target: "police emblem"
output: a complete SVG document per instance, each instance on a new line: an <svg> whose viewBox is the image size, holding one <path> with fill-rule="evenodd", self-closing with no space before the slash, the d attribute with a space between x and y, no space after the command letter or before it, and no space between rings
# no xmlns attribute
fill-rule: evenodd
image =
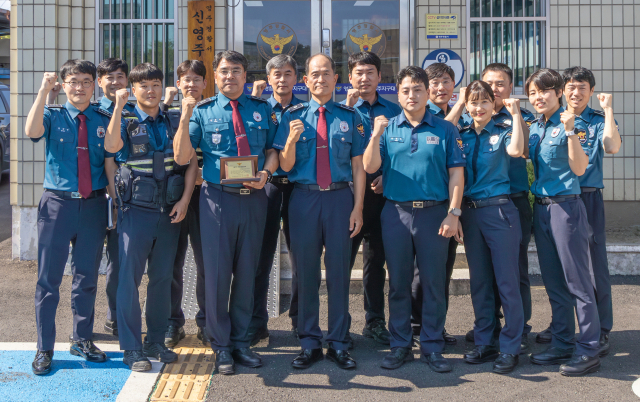
<svg viewBox="0 0 640 402"><path fill-rule="evenodd" d="M492 146L493 145L497 144L499 139L499 135L492 135L494 136L490 137L489 142Z"/></svg>
<svg viewBox="0 0 640 402"><path fill-rule="evenodd" d="M99 126L97 129L97 134L98 138L104 138L106 134L106 131L104 127L103 126Z"/></svg>
<svg viewBox="0 0 640 402"><path fill-rule="evenodd" d="M560 132L561 129L559 127L555 127L557 128L554 128L551 134L552 137L554 138L558 136Z"/></svg>
<svg viewBox="0 0 640 402"><path fill-rule="evenodd" d="M257 122L258 122L262 121L262 117L259 112L255 111L253 113L253 119Z"/></svg>
<svg viewBox="0 0 640 402"><path fill-rule="evenodd" d="M340 130L343 132L347 132L349 130L349 126L347 122L345 121L341 121L340 126Z"/></svg>
<svg viewBox="0 0 640 402"><path fill-rule="evenodd" d="M262 28L258 36L256 43L259 53L264 59L269 60L277 55L284 54L291 56L295 53L298 45L297 37L292 28L285 24L279 23L271 23Z"/></svg>
<svg viewBox="0 0 640 402"><path fill-rule="evenodd" d="M525 122L529 128L530 126L531 128L531 126L533 122L534 121L527 121Z"/></svg>
<svg viewBox="0 0 640 402"><path fill-rule="evenodd" d="M456 142L461 151L464 149L463 142L461 138L456 138Z"/></svg>
<svg viewBox="0 0 640 402"><path fill-rule="evenodd" d="M363 124L358 124L356 128L359 134L363 137L365 132Z"/></svg>
<svg viewBox="0 0 640 402"><path fill-rule="evenodd" d="M588 129L590 134L589 138L594 138L595 134L595 127L591 126Z"/></svg>
<svg viewBox="0 0 640 402"><path fill-rule="evenodd" d="M271 116L271 119L274 125L278 125L279 124L277 118L277 116L275 112L272 112L270 118Z"/></svg>
<svg viewBox="0 0 640 402"><path fill-rule="evenodd" d="M347 51L350 55L355 53L364 52L372 52L380 56L384 53L386 46L386 34L379 26L369 23L360 23L350 28L345 39L345 43Z"/></svg>
<svg viewBox="0 0 640 402"><path fill-rule="evenodd" d="M581 144L584 145L587 141L587 135L585 130L575 130L575 134L577 135L579 139Z"/></svg>
<svg viewBox="0 0 640 402"><path fill-rule="evenodd" d="M217 145L218 144L221 142L221 134L214 133L213 135L212 133L212 143Z"/></svg>

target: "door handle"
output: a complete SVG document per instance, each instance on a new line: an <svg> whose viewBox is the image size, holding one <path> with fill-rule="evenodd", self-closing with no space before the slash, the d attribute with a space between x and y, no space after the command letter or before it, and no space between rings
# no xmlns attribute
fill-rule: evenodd
<svg viewBox="0 0 640 402"><path fill-rule="evenodd" d="M330 29L323 29L322 32L322 51L325 55L330 57L331 49L331 40Z"/></svg>

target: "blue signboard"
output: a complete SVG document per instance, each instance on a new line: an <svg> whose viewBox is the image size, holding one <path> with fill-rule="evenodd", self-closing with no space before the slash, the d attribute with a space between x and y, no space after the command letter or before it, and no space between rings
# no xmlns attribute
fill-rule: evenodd
<svg viewBox="0 0 640 402"><path fill-rule="evenodd" d="M305 95L309 92L305 84L295 84L293 90L293 94L298 95ZM244 92L247 95L251 95L253 87L253 83L245 83ZM273 91L272 87L268 85L263 92L264 95L272 95Z"/></svg>
<svg viewBox="0 0 640 402"><path fill-rule="evenodd" d="M425 58L421 68L426 69L430 65L436 63L442 63L446 64L453 69L455 75L456 87L459 85L464 77L465 70L463 62L460 56L456 53L448 49L438 49L429 53Z"/></svg>
<svg viewBox="0 0 640 402"><path fill-rule="evenodd" d="M397 94L396 84L391 83L380 83L377 88L378 94L384 95ZM345 95L349 92L347 91L352 88L352 85L347 83L347 84L336 84L335 95Z"/></svg>

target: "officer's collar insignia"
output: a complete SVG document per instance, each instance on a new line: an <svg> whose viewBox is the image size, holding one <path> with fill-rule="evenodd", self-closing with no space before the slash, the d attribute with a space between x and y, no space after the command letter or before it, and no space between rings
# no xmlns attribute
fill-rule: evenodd
<svg viewBox="0 0 640 402"><path fill-rule="evenodd" d="M209 103L213 101L214 98L212 97L199 101L200 102L196 103L196 107L198 107Z"/></svg>
<svg viewBox="0 0 640 402"><path fill-rule="evenodd" d="M593 113L600 116L604 117L605 115L606 114L602 111L598 110L593 110L592 108L592 113Z"/></svg>
<svg viewBox="0 0 640 402"><path fill-rule="evenodd" d="M498 143L499 139L499 135L494 135L490 137L489 142L492 145L494 145Z"/></svg>
<svg viewBox="0 0 640 402"><path fill-rule="evenodd" d="M591 126L588 127L590 134L589 138L593 138L595 135L595 127Z"/></svg>
<svg viewBox="0 0 640 402"><path fill-rule="evenodd" d="M532 127L531 126L533 122L534 121L525 121L525 122L528 127Z"/></svg>
<svg viewBox="0 0 640 402"><path fill-rule="evenodd" d="M253 118L256 122L260 122L262 121L262 117L260 113L258 111L254 111L253 114Z"/></svg>
<svg viewBox="0 0 640 402"><path fill-rule="evenodd" d="M460 150L462 151L464 147L463 144L463 142L461 138L456 138L456 142Z"/></svg>
<svg viewBox="0 0 640 402"><path fill-rule="evenodd" d="M575 134L577 135L579 139L581 144L584 145L587 141L587 137L586 130L581 129L579 130L575 130Z"/></svg>
<svg viewBox="0 0 640 402"><path fill-rule="evenodd" d="M555 127L557 128L554 128L551 134L552 137L554 138L558 136L561 130L560 127Z"/></svg>
<svg viewBox="0 0 640 402"><path fill-rule="evenodd" d="M347 132L349 130L349 126L347 122L345 121L341 121L340 124L340 130L343 132Z"/></svg>
<svg viewBox="0 0 640 402"><path fill-rule="evenodd" d="M287 111L291 113L292 112L302 109L305 105L304 103L300 103L298 104L297 104L288 108Z"/></svg>
<svg viewBox="0 0 640 402"><path fill-rule="evenodd" d="M104 127L103 126L99 126L97 129L97 134L98 138L104 138L106 133L106 131Z"/></svg>
<svg viewBox="0 0 640 402"><path fill-rule="evenodd" d="M356 128L359 134L363 137L364 137L365 133L364 127L362 123L361 123L357 125Z"/></svg>
<svg viewBox="0 0 640 402"><path fill-rule="evenodd" d="M336 105L346 110L348 110L354 112L355 112L355 109L352 107L345 104L337 103L336 104Z"/></svg>
<svg viewBox="0 0 640 402"><path fill-rule="evenodd" d="M272 121L274 125L278 125L279 124L278 122L276 113L272 111L271 116L270 116Z"/></svg>

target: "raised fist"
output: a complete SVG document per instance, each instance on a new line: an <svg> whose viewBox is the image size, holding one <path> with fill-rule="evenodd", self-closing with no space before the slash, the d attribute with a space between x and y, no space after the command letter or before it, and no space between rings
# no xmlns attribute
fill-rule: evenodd
<svg viewBox="0 0 640 402"><path fill-rule="evenodd" d="M607 109L612 107L612 95L607 93L601 93L597 95L598 100L600 101L600 105L603 110Z"/></svg>
<svg viewBox="0 0 640 402"><path fill-rule="evenodd" d="M295 119L297 120L292 120L289 125L290 127L289 139L294 142L297 142L300 136L304 130L304 123L299 119Z"/></svg>
<svg viewBox="0 0 640 402"><path fill-rule="evenodd" d="M115 100L115 108L121 111L128 100L129 96L129 91L125 88L123 88L116 91Z"/></svg>
<svg viewBox="0 0 640 402"><path fill-rule="evenodd" d="M47 93L54 89L55 85L57 82L57 78L58 78L56 73L46 72L45 71L43 78L41 86L41 90L43 90L47 92Z"/></svg>
<svg viewBox="0 0 640 402"><path fill-rule="evenodd" d="M568 132L573 131L574 129L575 114L565 110L565 111L561 113L560 118L561 116L561 121L564 125L565 131Z"/></svg>
<svg viewBox="0 0 640 402"><path fill-rule="evenodd" d="M385 116L381 115L375 118L374 123L373 136L381 136L388 125L388 120Z"/></svg>
<svg viewBox="0 0 640 402"><path fill-rule="evenodd" d="M252 94L252 96L259 97L261 96L263 91L266 89L267 83L265 80L258 80L253 83Z"/></svg>
<svg viewBox="0 0 640 402"><path fill-rule="evenodd" d="M166 87L165 90L165 98L164 103L168 105L170 105L173 101L175 97L178 93L178 89L175 87Z"/></svg>
<svg viewBox="0 0 640 402"><path fill-rule="evenodd" d="M358 100L360 96L360 91L354 88L352 88L348 90L346 101L346 105L352 107L354 107Z"/></svg>
<svg viewBox="0 0 640 402"><path fill-rule="evenodd" d="M520 115L520 99L510 98L509 99L505 99L504 98L503 103L507 109L507 110L512 116L516 116Z"/></svg>

